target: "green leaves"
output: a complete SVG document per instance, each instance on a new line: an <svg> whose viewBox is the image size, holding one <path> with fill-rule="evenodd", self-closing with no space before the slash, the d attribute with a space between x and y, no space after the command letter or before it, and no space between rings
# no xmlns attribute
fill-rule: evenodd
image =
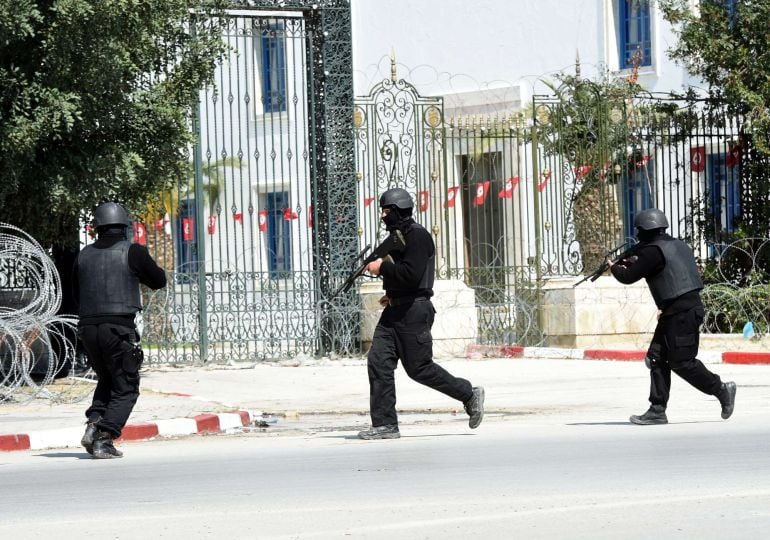
<svg viewBox="0 0 770 540"><path fill-rule="evenodd" d="M1 0L0 5L0 176L0 204L3 219L25 229L44 245L76 241L78 217L102 200L112 197L138 212L152 195L187 177L186 149L192 140L188 113L197 103L199 89L212 79L214 65L223 49L221 12L223 1L159 0Z"/></svg>
<svg viewBox="0 0 770 540"><path fill-rule="evenodd" d="M770 156L770 109L770 0L736 0L734 13L730 13L720 0L701 0L698 12L688 0L660 0L659 4L666 19L673 24L679 38L677 45L670 51L671 57L683 63L691 74L699 76L750 120L750 127L757 149Z"/></svg>

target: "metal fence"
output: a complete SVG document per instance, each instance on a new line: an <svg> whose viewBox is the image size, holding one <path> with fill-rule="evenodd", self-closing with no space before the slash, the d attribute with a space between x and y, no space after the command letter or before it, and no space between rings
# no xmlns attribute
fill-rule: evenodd
<svg viewBox="0 0 770 540"><path fill-rule="evenodd" d="M609 101L588 81L595 104L576 111L575 104L552 96L535 96L530 107L482 115L446 116L442 97L422 97L410 83L392 76L354 100L352 93L350 11L345 1L328 0L317 5L290 1L285 11L243 10L231 13L225 37L231 53L216 67L216 84L203 90L191 123L200 143L190 150L191 175L187 183L159 196L134 225L134 241L144 243L170 276L168 288L145 296L146 343L149 363L181 363L245 361L323 354L359 354L361 345L360 300L355 290L330 300L360 248L383 239L377 201L384 189L405 187L416 199L415 218L432 232L437 248L437 278L458 280L474 291L480 343L534 345L543 341L538 315L543 284L552 277L577 275L602 260L605 250L633 236L633 216L642 209L657 205L670 217L671 233L688 241L702 262L735 286L746 286L745 272L767 272L765 241L740 241L746 225L760 219L753 213L765 197L749 187L755 158L739 117L719 103L655 96ZM708 320L707 331L735 331L738 322L717 314ZM725 266L728 251L750 253L751 264ZM723 290L704 297L725 299Z"/></svg>
<svg viewBox="0 0 770 540"><path fill-rule="evenodd" d="M633 219L637 211L654 205L664 210L672 221L672 234L687 238L703 261L719 256L718 242L728 239L742 220L741 163L743 155L740 123L722 107L650 97L598 108L575 139L571 110L553 97L536 96L529 111L501 111L495 115L446 117L441 97L423 97L405 80L386 79L356 101L351 115L355 162L350 164L353 189L314 173L312 109L318 106L307 93L308 29L301 18L243 18L235 19L228 38L233 49L242 51L220 67L218 85L202 93L200 116L201 146L197 180L179 190L161 218L147 225L148 244L175 273L170 288L147 299L152 354L158 362L228 361L336 353L357 354L360 350L360 301L354 292L330 302L328 296L344 276L348 263L363 246L380 242L384 234L377 207L378 196L388 187L404 187L416 198L415 218L433 233L437 248L437 277L461 281L475 292L479 343L534 345L543 341L538 315L542 286L550 277L576 275L600 261L606 250L633 236ZM287 76L274 104L263 77L249 75L265 69L255 58L265 58L277 38L284 44L283 60L275 61ZM321 237L313 206L326 208L326 231L338 231L338 242Z"/></svg>
<svg viewBox="0 0 770 540"><path fill-rule="evenodd" d="M548 278L575 275L599 265L608 249L634 238L633 220L637 212L656 205L670 217L672 234L688 240L702 261L714 261L724 251L719 247L734 239L745 213L741 163L747 154L738 117L717 103L650 96L612 101L603 97L593 83L585 82L596 98L582 109L553 96L535 96L530 110L446 118L441 97L421 97L412 85L394 77L375 86L367 97L357 99L355 113L361 246L379 241L383 233L374 204L382 190L403 186L417 200L416 219L433 232L437 247L437 276L462 281L475 291L479 343L535 345L544 338L537 319L542 286Z"/></svg>
<svg viewBox="0 0 770 540"><path fill-rule="evenodd" d="M216 68L214 85L201 91L200 104L191 121L199 142L190 152L191 174L187 183L159 196L134 228L135 240L146 244L151 253L170 274L169 287L145 297L146 343L150 362L175 363L245 361L317 354L356 346L348 340L350 320L324 300L345 270L355 246L355 222L339 217L354 215L351 189L353 182L351 129L340 119L352 117L352 75L350 69L350 11L346 2L326 1L317 5L289 2L283 11L244 10L231 12L224 38L230 52Z"/></svg>

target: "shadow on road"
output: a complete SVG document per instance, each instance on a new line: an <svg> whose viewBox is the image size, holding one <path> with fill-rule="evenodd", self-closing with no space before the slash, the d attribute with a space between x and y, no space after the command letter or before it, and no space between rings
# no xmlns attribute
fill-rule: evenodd
<svg viewBox="0 0 770 540"><path fill-rule="evenodd" d="M59 452L51 453L37 454L37 457L56 458L69 458L86 459L90 460L93 459L89 454L84 451L82 452Z"/></svg>

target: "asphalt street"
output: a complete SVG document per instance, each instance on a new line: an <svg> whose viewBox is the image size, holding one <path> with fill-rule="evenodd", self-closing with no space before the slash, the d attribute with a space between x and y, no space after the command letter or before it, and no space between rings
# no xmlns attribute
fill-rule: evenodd
<svg viewBox="0 0 770 540"><path fill-rule="evenodd" d="M770 426L756 414L723 421L715 417L642 427L612 420L580 421L581 415L569 413L549 415L490 415L478 430L468 430L465 419L438 415L404 416L401 440L360 442L351 426L361 419L338 417L338 429L304 429L276 433L270 431L124 444L125 459L95 462L82 452L69 449L0 455L0 538L173 538L509 538L761 538L770 527Z"/></svg>

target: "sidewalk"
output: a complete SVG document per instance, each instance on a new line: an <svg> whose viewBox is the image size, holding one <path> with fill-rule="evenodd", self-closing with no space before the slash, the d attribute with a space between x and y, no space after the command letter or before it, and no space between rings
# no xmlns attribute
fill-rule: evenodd
<svg viewBox="0 0 770 540"><path fill-rule="evenodd" d="M153 368L142 373L142 393L122 439L127 441L249 429L274 430L324 425L331 429L347 414L346 425L367 426L369 404L366 362L362 359L309 359L242 367ZM487 418L527 416L542 420L553 414L587 414L625 421L630 413L642 412L647 406L649 378L638 351L606 351L599 353L569 349L519 349L507 351L509 357L502 357L499 348L474 348L464 357L437 362L453 374L470 380L473 384L485 386ZM84 428L84 412L91 398L89 393L80 403L54 404L44 398L23 404L0 403L0 451L78 447ZM770 404L765 391L770 385L770 364L743 365L725 362L723 353L702 352L699 357L724 380L735 380L739 387L736 415L758 413L770 415ZM461 404L408 378L401 367L395 372L401 425L422 421L430 414L433 421L466 421ZM707 415L719 410L717 402L673 376L672 404L685 415Z"/></svg>

